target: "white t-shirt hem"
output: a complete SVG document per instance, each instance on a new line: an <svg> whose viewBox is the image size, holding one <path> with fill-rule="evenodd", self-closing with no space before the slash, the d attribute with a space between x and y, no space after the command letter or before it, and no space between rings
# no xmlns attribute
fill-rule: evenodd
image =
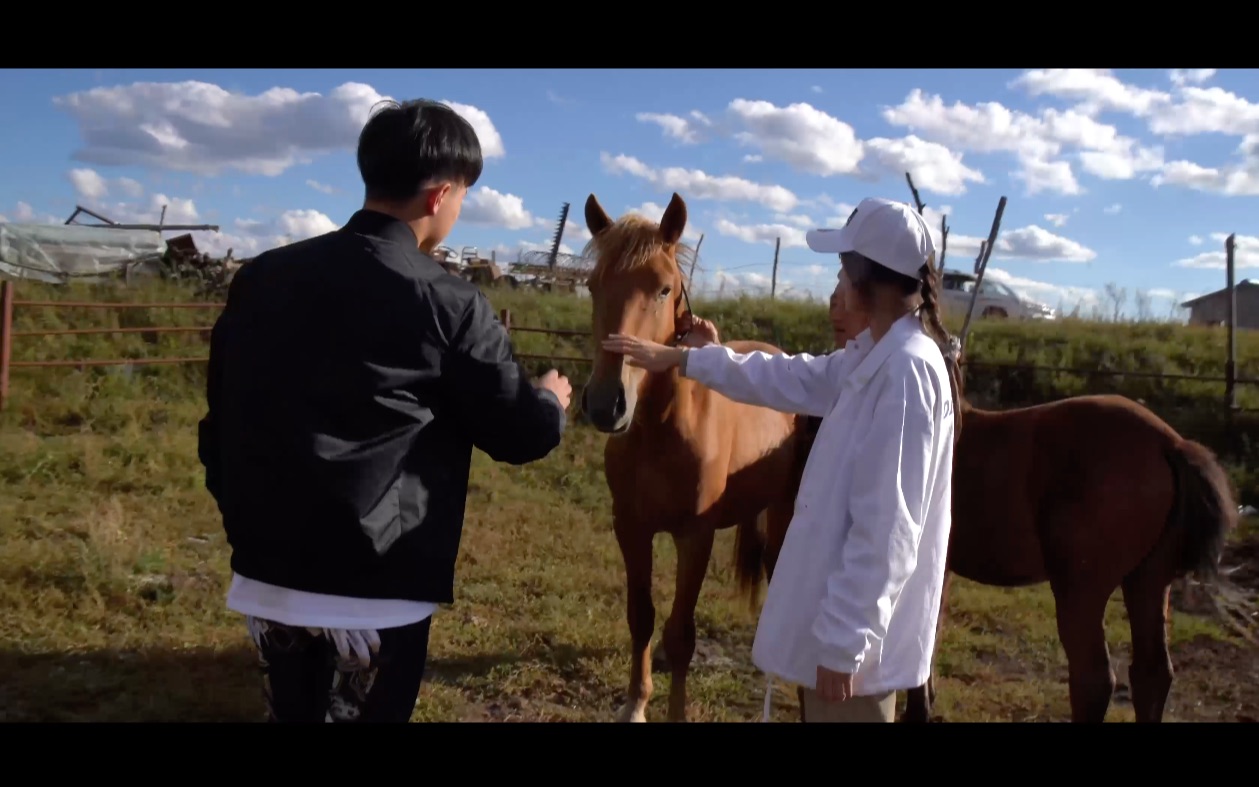
<svg viewBox="0 0 1259 787"><path fill-rule="evenodd" d="M294 626L354 630L376 630L399 627L420 622L431 616L439 608L436 603L397 599L355 598L288 589L251 579L234 573L226 602L228 609L243 614Z"/></svg>

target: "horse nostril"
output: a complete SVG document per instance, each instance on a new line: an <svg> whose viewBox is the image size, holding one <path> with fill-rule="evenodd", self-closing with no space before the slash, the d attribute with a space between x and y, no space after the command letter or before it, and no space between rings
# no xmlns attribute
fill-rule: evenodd
<svg viewBox="0 0 1259 787"><path fill-rule="evenodd" d="M625 415L627 408L627 404L624 389L619 389L614 412L614 417L618 419Z"/></svg>

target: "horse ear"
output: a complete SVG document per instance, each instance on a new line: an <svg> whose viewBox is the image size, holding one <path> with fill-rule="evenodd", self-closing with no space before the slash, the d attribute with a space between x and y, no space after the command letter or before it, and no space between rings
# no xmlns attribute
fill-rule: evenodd
<svg viewBox="0 0 1259 787"><path fill-rule="evenodd" d="M681 237L687 223L687 209L685 203L675 191L665 211L660 223L660 231L666 244L676 244Z"/></svg>
<svg viewBox="0 0 1259 787"><path fill-rule="evenodd" d="M594 193L590 193L585 205L585 215L587 228L596 237L614 223L599 203Z"/></svg>

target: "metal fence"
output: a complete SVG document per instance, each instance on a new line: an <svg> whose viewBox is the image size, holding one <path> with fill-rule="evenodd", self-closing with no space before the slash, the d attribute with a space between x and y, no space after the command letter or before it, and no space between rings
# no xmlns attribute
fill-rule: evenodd
<svg viewBox="0 0 1259 787"><path fill-rule="evenodd" d="M16 369L57 367L76 368L115 366L204 363L208 358L200 356L13 361L13 342L25 337L177 333L198 334L207 339L212 326L159 326L13 331L15 308L24 308L128 310L161 308L166 309L221 310L225 304L218 302L193 302L133 303L17 300L15 282L0 282L0 408L4 407L8 398L11 371ZM1233 410L1234 386L1240 384L1259 385L1259 379L1230 376L1205 376L1119 370L1040 366L1024 364L965 361L962 366L971 368L1089 376L1122 377L1194 381L1221 384L1225 387L1225 406ZM591 331L566 330L514 324L510 310L500 310L500 320L509 333L531 333L570 337L591 337ZM521 353L516 356L521 359L591 364L591 357ZM1234 365L1230 363L1226 370L1233 371Z"/></svg>

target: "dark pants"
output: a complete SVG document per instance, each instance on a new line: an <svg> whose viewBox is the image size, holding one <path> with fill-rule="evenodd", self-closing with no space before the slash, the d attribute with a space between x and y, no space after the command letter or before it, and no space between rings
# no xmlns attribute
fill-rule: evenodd
<svg viewBox="0 0 1259 787"><path fill-rule="evenodd" d="M366 666L340 656L334 643L323 635L307 628L251 619L258 651L269 721L291 723L408 722L414 708L425 668L431 617L416 624L379 630L380 647Z"/></svg>

